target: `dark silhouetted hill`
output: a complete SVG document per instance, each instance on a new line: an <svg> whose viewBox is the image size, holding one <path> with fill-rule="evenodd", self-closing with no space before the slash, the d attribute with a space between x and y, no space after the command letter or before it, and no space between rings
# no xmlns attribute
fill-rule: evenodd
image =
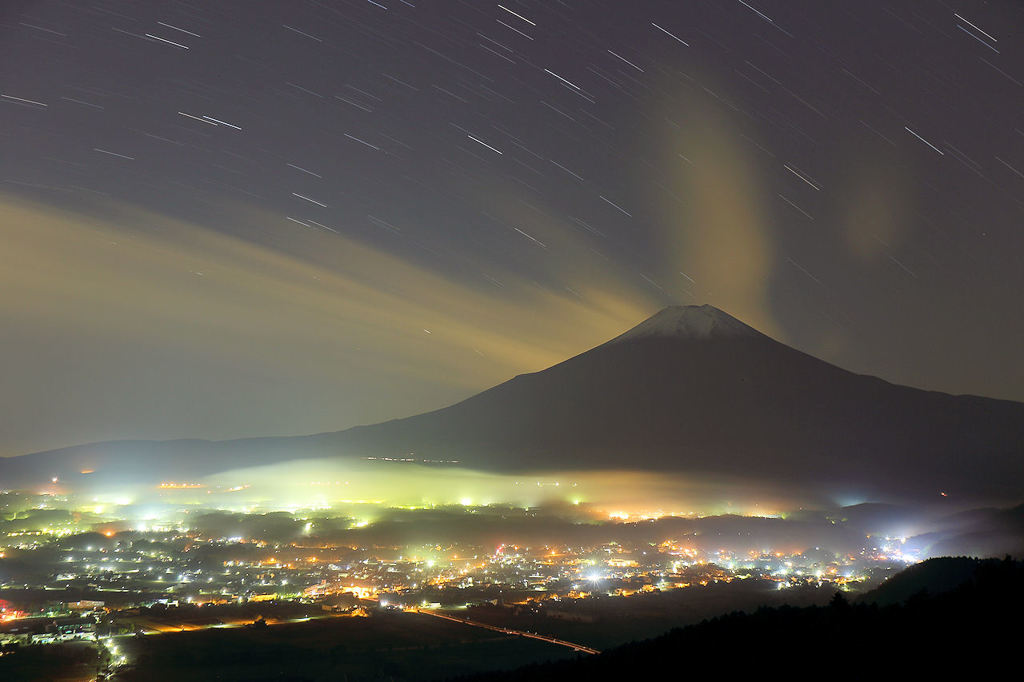
<svg viewBox="0 0 1024 682"><path fill-rule="evenodd" d="M989 573L1001 571L1005 561L997 559L979 559L968 557L941 557L927 560L919 564L911 566L890 578L873 590L861 596L858 602L883 606L905 603L909 600L923 596L933 596L945 594L976 582L990 580Z"/></svg>
<svg viewBox="0 0 1024 682"><path fill-rule="evenodd" d="M499 682L628 679L646 680L679 678L698 671L716 671L721 677L764 676L774 680L786 675L798 679L814 676L845 679L866 678L894 679L907 674L916 679L939 672L969 671L970 677L981 677L1017 665L1021 616L1024 608L1024 564L1009 560L966 563L960 559L937 560L912 572L906 583L933 587L926 592L920 591L903 604L851 603L839 592L829 606L763 608L749 614L737 612L672 631L660 637L619 647L598 655L570 661L529 666L512 671L461 678L465 682ZM947 587L958 575L965 578L957 587ZM896 575L894 585L906 582Z"/></svg>

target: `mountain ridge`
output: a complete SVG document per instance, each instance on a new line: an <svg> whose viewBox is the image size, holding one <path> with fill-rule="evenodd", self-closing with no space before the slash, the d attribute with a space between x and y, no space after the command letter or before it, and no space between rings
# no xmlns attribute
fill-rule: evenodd
<svg viewBox="0 0 1024 682"><path fill-rule="evenodd" d="M942 493L1014 496L1024 489L1024 477L1018 464L1024 453L1024 404L973 396L958 396L901 386L867 375L855 374L780 343L712 306L669 307L607 342L539 372L523 374L452 405L419 415L306 436L249 438L224 441L125 441L91 444L0 460L0 481L41 480L43 463L59 476L76 475L81 469L116 466L126 475L185 476L301 458L332 457L389 457L460 461L465 467L490 471L635 469L750 478L761 481L793 481L810 486L838 486L840 482L866 494L894 493L937 496Z"/></svg>

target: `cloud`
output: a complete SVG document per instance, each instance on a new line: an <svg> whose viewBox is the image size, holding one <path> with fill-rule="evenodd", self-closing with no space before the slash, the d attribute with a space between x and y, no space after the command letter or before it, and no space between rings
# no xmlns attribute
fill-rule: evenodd
<svg viewBox="0 0 1024 682"><path fill-rule="evenodd" d="M843 185L847 188L847 199L841 220L845 242L851 254L860 260L870 262L883 259L904 241L914 221L907 197L913 196L913 188L908 185L904 173L897 170L895 164L889 163L860 164Z"/></svg>
<svg viewBox="0 0 1024 682"><path fill-rule="evenodd" d="M340 234L309 229L250 207L226 206L222 212L234 235L114 203L98 205L91 212L71 212L7 197L0 200L0 288L0 313L5 321L4 395L2 455L97 439L133 437L225 437L313 432L395 417L437 407L523 372L540 370L618 334L654 311L658 306L626 282L584 265L563 274L574 286L543 285L488 264L479 264L503 284L499 288L484 278L455 277ZM567 246L574 239L555 225L546 227L551 244Z"/></svg>
<svg viewBox="0 0 1024 682"><path fill-rule="evenodd" d="M769 293L776 260L775 245L769 228L771 217L763 192L764 176L752 154L759 153L741 139L739 125L724 107L714 109L696 99L680 97L679 107L663 106L667 120L673 120L674 126L665 125L660 135L660 167L671 191L679 201L662 200L661 205L662 220L666 225L664 238L671 270L668 275L693 294L695 301L712 303L776 338L782 338L782 330L772 314Z"/></svg>

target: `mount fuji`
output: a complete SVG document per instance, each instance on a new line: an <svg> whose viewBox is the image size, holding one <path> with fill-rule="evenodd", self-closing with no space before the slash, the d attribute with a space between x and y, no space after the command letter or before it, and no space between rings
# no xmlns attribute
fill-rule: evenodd
<svg viewBox="0 0 1024 682"><path fill-rule="evenodd" d="M85 445L0 460L0 487L34 486L55 476L72 479L91 469L96 477L154 481L201 476L231 469L312 457L458 460L461 467L486 471L634 470L731 477L828 489L838 484L874 495L933 498L943 494L982 500L1019 500L1024 484L1024 404L973 396L958 396L895 385L878 378L852 373L779 343L713 306L670 306L616 338L543 371L521 375L449 407L411 417L310 436L219 441L122 441Z"/></svg>

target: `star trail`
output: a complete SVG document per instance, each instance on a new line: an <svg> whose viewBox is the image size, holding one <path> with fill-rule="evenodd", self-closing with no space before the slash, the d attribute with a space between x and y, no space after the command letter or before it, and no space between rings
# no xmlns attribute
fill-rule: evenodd
<svg viewBox="0 0 1024 682"><path fill-rule="evenodd" d="M619 333L665 305L711 303L785 342L846 368L925 388L1024 400L1024 84L1024 7L1015 2L869 1L841 5L777 0L476 2L383 0L155 2L20 0L0 7L0 313L4 316L2 456L90 440L310 433L401 416L446 404L522 372L541 370Z"/></svg>

